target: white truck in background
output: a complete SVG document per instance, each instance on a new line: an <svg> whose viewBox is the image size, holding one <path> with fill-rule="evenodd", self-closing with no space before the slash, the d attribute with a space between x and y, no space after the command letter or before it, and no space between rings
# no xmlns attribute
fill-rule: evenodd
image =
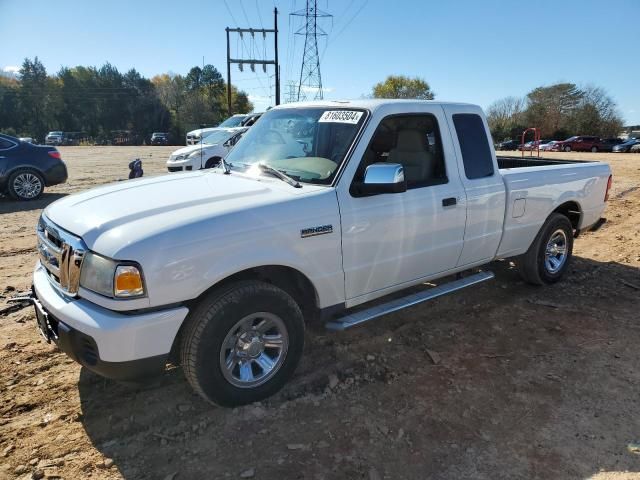
<svg viewBox="0 0 640 480"><path fill-rule="evenodd" d="M339 102L327 101L285 105L272 109L246 133L218 168L183 174L141 179L101 187L60 199L45 209L37 226L39 259L34 272L33 301L41 334L87 368L105 376L122 380L141 380L162 372L168 360L180 364L190 385L207 400L224 405L239 405L261 400L279 390L292 375L302 355L305 325L320 320L332 329L345 329L399 309L491 279L487 264L501 258L514 258L525 280L535 285L552 284L563 278L571 259L574 236L600 222L611 182L610 166L597 162L552 161L496 157L483 111L475 105L426 101L360 100ZM438 285L389 301L381 297L429 281Z"/></svg>

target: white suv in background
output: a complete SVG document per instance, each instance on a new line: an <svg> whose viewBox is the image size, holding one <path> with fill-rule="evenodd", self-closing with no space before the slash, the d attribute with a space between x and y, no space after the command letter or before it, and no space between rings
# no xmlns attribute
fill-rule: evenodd
<svg viewBox="0 0 640 480"><path fill-rule="evenodd" d="M216 128L204 133L203 137L199 143L195 145L189 145L173 152L166 164L169 172L173 172L197 170L216 166L220 161L237 142L243 134L248 128Z"/></svg>

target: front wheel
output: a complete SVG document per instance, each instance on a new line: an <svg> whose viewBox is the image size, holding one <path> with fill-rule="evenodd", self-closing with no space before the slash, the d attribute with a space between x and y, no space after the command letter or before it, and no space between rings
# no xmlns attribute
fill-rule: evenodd
<svg viewBox="0 0 640 480"><path fill-rule="evenodd" d="M564 149L565 152L571 152L571 147L569 146L565 146Z"/></svg>
<svg viewBox="0 0 640 480"><path fill-rule="evenodd" d="M566 271L572 257L573 239L573 231L571 223L567 217L558 213L553 213L547 220L534 240L528 251L517 260L520 274L526 282L536 285L551 284L560 280Z"/></svg>
<svg viewBox="0 0 640 480"><path fill-rule="evenodd" d="M203 299L189 316L182 336L181 355L182 364L186 378L197 393L210 402L225 406L237 406L259 401L277 392L292 375L301 357L304 343L304 321L300 308L288 293L270 284L258 281L246 281L233 284L222 290L213 292Z"/></svg>

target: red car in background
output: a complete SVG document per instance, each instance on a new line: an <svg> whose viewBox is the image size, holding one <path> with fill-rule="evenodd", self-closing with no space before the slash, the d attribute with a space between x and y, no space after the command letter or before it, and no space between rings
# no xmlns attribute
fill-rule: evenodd
<svg viewBox="0 0 640 480"><path fill-rule="evenodd" d="M559 143L559 149L566 152L577 151L587 151L596 152L600 150L602 146L601 144L601 140L599 137L591 136L573 136L564 141Z"/></svg>

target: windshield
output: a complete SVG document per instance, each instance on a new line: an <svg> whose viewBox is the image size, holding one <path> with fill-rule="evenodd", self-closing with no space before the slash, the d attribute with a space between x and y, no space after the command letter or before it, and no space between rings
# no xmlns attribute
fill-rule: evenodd
<svg viewBox="0 0 640 480"><path fill-rule="evenodd" d="M241 126L242 121L248 116L244 115L237 115L239 116L234 116L230 117L223 122L217 127L221 128L231 128Z"/></svg>
<svg viewBox="0 0 640 480"><path fill-rule="evenodd" d="M63 134L63 132L61 131L53 131L48 134L50 135L54 135L59 136Z"/></svg>
<svg viewBox="0 0 640 480"><path fill-rule="evenodd" d="M299 181L309 183L330 184L350 147L366 116L363 110L326 109L327 108L292 108L271 110L261 117L260 121L250 128L226 159L231 168L246 169L257 163L263 163L284 173Z"/></svg>
<svg viewBox="0 0 640 480"><path fill-rule="evenodd" d="M564 141L567 142L578 140L577 139L580 137L576 136L573 136L569 138Z"/></svg>
<svg viewBox="0 0 640 480"><path fill-rule="evenodd" d="M218 131L210 132L206 133L201 142L204 144L214 145L218 144L223 143L237 133L237 131L233 132L222 130L224 131Z"/></svg>

